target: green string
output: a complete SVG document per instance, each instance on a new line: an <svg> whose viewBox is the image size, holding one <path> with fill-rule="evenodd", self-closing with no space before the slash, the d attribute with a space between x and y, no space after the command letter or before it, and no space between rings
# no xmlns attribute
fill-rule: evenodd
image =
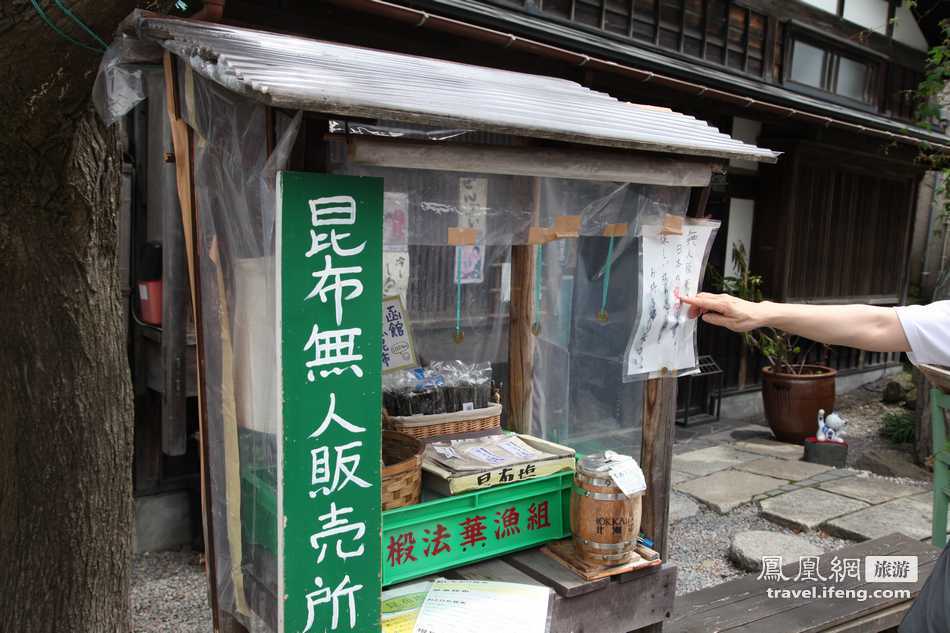
<svg viewBox="0 0 950 633"><path fill-rule="evenodd" d="M53 0L56 5L62 12L73 20L77 25L97 42L98 42L104 51L108 48L108 44L83 21L72 12L68 7L63 4L62 0Z"/></svg>
<svg viewBox="0 0 950 633"><path fill-rule="evenodd" d="M542 288L543 270L543 261L542 250L543 246L537 243L536 248L535 275L535 290L534 313L534 325L538 328L540 327L541 315Z"/></svg>
<svg viewBox="0 0 950 633"><path fill-rule="evenodd" d="M456 337L461 333L461 294L462 290L461 275L461 255L462 247L457 245L456 250L456 282L457 286L456 297Z"/></svg>
<svg viewBox="0 0 950 633"><path fill-rule="evenodd" d="M48 15L39 4L37 0L31 0L31 3L37 13L49 27L61 37L72 44L93 52L99 53L108 48L105 42L68 9L57 0L54 0L59 8L69 17L75 21L82 29L91 35L99 42L102 48L93 47L77 40L63 31L52 21Z"/></svg>
<svg viewBox="0 0 950 633"><path fill-rule="evenodd" d="M605 313L607 304L610 279L610 274L612 261L612 257L614 245L614 236L610 236L609 241L607 259L602 292L602 296L601 313Z"/></svg>

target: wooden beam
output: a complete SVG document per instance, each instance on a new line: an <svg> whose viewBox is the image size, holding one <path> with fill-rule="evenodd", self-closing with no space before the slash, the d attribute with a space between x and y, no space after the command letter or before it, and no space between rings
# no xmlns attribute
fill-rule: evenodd
<svg viewBox="0 0 950 633"><path fill-rule="evenodd" d="M162 295L161 378L162 382L161 405L161 446L164 453L170 456L181 456L187 452L187 418L188 372L187 335L188 283L184 232L180 210L170 204L171 208L151 210L162 214Z"/></svg>

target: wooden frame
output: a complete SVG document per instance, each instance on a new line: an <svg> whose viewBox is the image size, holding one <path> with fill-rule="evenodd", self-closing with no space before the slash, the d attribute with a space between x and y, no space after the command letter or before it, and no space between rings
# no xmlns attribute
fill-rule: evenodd
<svg viewBox="0 0 950 633"><path fill-rule="evenodd" d="M849 43L843 42L838 38L823 34L796 22L791 22L785 27L783 47L783 70L781 80L782 84L790 89L813 96L870 111L879 111L882 102L883 84L882 73L887 65L886 58L874 51ZM821 78L822 87L816 87L796 81L790 77L793 70L795 45L798 41L824 51L824 57ZM861 64L867 68L864 88L865 100L858 100L835 92L840 64L842 57Z"/></svg>

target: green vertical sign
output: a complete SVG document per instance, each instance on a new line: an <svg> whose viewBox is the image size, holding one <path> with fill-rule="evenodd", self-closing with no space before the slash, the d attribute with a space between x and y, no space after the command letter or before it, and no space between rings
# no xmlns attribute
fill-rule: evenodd
<svg viewBox="0 0 950 633"><path fill-rule="evenodd" d="M381 558L380 451L383 180L379 179L290 172L278 173L277 238L280 364L282 392L279 514L282 518L279 548L279 633L378 632Z"/></svg>

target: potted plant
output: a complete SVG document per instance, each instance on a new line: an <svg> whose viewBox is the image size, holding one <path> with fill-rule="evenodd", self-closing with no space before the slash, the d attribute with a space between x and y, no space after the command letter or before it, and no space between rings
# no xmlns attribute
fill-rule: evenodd
<svg viewBox="0 0 950 633"><path fill-rule="evenodd" d="M762 368L762 395L766 419L773 433L778 440L802 444L806 438L815 434L817 427L817 416L820 409L828 413L834 410L836 370L826 366L806 363L808 354L803 354L796 340L786 333L770 328L762 328L746 335L752 344L768 360L769 365Z"/></svg>
<svg viewBox="0 0 950 633"><path fill-rule="evenodd" d="M745 348L751 347L759 351L768 362L768 366L762 368L762 395L766 419L775 437L782 441L802 444L807 436L814 435L817 429L817 413L822 408L829 414L834 408L836 370L822 365L807 363L808 352L803 353L797 338L774 328L761 328L743 335L742 362L740 366L740 383L744 382L745 368ZM713 271L712 280L722 291L750 301L762 301L762 277L750 274L746 252L740 242L733 247L732 258L737 276L723 276Z"/></svg>

